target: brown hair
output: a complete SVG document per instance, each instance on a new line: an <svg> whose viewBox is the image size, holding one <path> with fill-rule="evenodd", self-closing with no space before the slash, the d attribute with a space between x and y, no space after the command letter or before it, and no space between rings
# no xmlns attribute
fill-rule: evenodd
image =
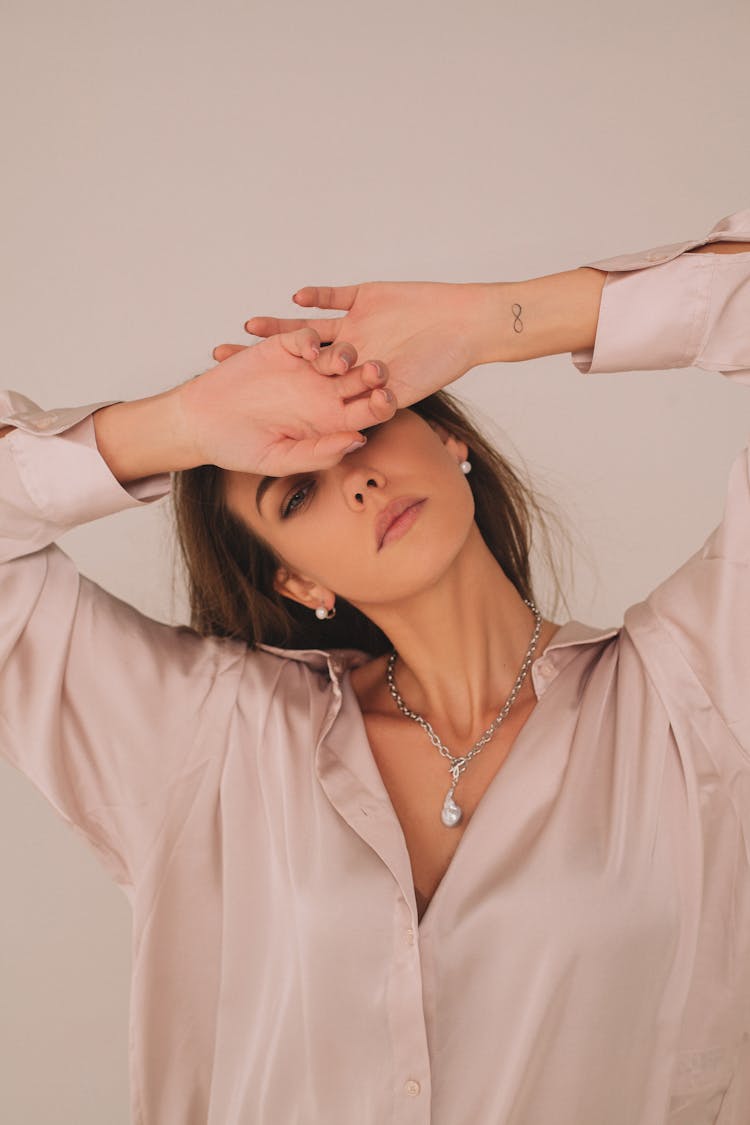
<svg viewBox="0 0 750 1125"><path fill-rule="evenodd" d="M223 469L213 465L205 465L173 473L172 500L176 535L187 584L191 628L202 635L215 635L244 640L251 647L257 642L286 648L357 649L377 657L392 647L384 632L342 596L336 596L336 618L320 621L312 610L276 592L272 582L281 561L269 545L229 511L224 500ZM553 555L549 521L553 520L568 539L556 514L550 512L517 468L492 446L471 416L470 407L443 389L408 407L421 417L439 423L468 446L472 469L467 478L474 496L475 521L487 546L521 596L539 602L532 594L531 560L533 533L537 525L544 541L544 556L555 591L553 613L561 602L568 606Z"/></svg>

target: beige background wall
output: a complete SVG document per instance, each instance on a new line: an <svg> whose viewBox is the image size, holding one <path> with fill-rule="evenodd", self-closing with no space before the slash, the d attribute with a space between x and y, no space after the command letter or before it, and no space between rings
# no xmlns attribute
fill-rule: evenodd
<svg viewBox="0 0 750 1125"><path fill-rule="evenodd" d="M508 280L554 272L613 254L703 235L720 217L750 205L748 38L750 10L745 0L673 0L416 3L408 0L272 2L145 0L3 0L0 10L0 100L2 104L2 382L48 407L151 395L209 366L212 345L243 338L242 323L253 313L293 314L290 294L303 284L385 279ZM491 415L507 450L517 450L541 486L554 494L580 537L570 615L597 625L619 624L624 610L698 548L720 517L729 465L750 432L750 393L719 376L694 370L583 377L560 355L520 365L481 367L450 388ZM0 762L0 989L0 1119L8 1125L124 1125L128 1120L127 1028L130 957L130 906L93 857L20 774ZM67 534L60 543L96 582L164 621L183 621L182 590L171 591L171 551L164 502L147 512L126 512Z"/></svg>

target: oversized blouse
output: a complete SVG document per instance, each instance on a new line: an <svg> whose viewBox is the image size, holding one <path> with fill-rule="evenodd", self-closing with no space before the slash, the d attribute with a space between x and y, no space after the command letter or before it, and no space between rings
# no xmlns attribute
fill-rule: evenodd
<svg viewBox="0 0 750 1125"><path fill-rule="evenodd" d="M19 391L0 391L0 421L16 427L0 443L0 749L95 852L133 906L129 1074L133 1125L746 1125L750 1118L750 447L732 462L723 517L700 549L610 629L567 620L530 668L537 703L466 827L452 861L420 923L405 838L373 756L348 671L370 658L359 650L292 650L207 636L151 619L82 574L54 539L76 525L156 502L171 491L168 472L120 485L97 449L92 413L109 402L44 410ZM750 208L723 218L703 237L585 264L606 271L594 347L570 356L581 374L691 367L750 384L750 254L689 254L708 242L750 240Z"/></svg>

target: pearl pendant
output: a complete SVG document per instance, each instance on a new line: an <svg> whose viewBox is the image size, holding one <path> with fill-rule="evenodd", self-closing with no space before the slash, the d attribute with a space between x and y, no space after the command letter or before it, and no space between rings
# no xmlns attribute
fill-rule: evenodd
<svg viewBox="0 0 750 1125"><path fill-rule="evenodd" d="M443 824L449 827L452 827L458 824L462 816L462 810L454 801L452 796L453 790L452 788L446 796L444 802L441 813L441 819Z"/></svg>

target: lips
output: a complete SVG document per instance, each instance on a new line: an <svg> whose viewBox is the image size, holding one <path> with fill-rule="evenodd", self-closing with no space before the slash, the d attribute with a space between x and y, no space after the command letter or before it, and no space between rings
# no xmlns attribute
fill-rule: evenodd
<svg viewBox="0 0 750 1125"><path fill-rule="evenodd" d="M409 508L418 503L425 498L414 496L408 496L396 499L388 504L377 517L375 523L375 533L377 549L380 550L384 538L391 525Z"/></svg>

